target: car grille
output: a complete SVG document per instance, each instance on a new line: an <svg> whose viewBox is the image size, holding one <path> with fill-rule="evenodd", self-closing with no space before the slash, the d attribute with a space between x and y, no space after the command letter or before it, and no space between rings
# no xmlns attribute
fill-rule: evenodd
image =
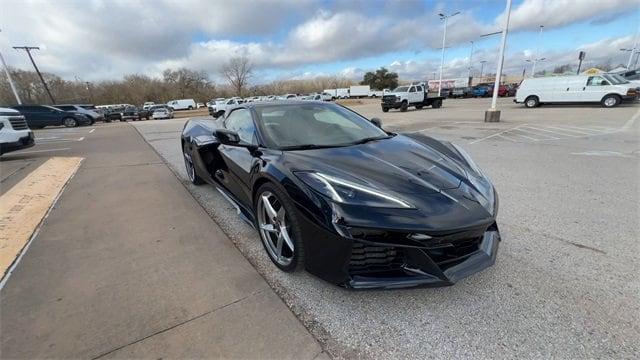
<svg viewBox="0 0 640 360"><path fill-rule="evenodd" d="M382 102L385 104L392 105L394 104L396 100L396 96L394 95L385 95L384 97L383 95Z"/></svg>
<svg viewBox="0 0 640 360"><path fill-rule="evenodd" d="M452 246L435 249L427 249L426 251L430 258L443 270L458 264L465 260L478 251L481 242L483 237L479 235L479 237L463 239L451 243Z"/></svg>
<svg viewBox="0 0 640 360"><path fill-rule="evenodd" d="M28 129L28 127L24 117L22 116L17 116L15 117L10 117L8 118L10 122L13 129L16 130L24 130Z"/></svg>
<svg viewBox="0 0 640 360"><path fill-rule="evenodd" d="M352 274L362 274L366 273L397 269L404 263L403 255L401 249L394 247L388 247L369 245L358 242L354 242L353 244L349 266L349 272Z"/></svg>

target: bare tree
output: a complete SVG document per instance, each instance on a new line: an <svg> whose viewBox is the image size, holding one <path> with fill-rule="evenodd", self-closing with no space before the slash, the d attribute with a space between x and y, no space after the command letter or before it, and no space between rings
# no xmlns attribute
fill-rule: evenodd
<svg viewBox="0 0 640 360"><path fill-rule="evenodd" d="M242 96L244 90L248 85L249 79L251 78L253 71L253 66L247 57L235 57L222 67L221 71L221 75L226 78L229 84L234 90L237 96Z"/></svg>

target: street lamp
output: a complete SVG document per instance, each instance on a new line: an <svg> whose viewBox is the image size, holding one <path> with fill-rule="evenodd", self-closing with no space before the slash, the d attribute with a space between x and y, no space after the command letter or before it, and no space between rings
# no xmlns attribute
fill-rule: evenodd
<svg viewBox="0 0 640 360"><path fill-rule="evenodd" d="M487 61L486 60L482 60L480 61L481 65L481 69L479 79L480 77L480 82L482 82L483 78L483 73L484 65Z"/></svg>
<svg viewBox="0 0 640 360"><path fill-rule="evenodd" d="M512 0L506 0L506 14L505 23L502 32L502 39L499 54L496 75L492 100L492 104L490 109L485 112L485 122L500 122L500 111L496 109L497 99L499 88L499 86L503 68L504 56L504 52L506 45L506 39L507 37L511 11Z"/></svg>
<svg viewBox="0 0 640 360"><path fill-rule="evenodd" d="M635 45L634 43L634 47L629 49L625 48L620 49L620 51L629 52L630 52L630 56L628 61L627 68L629 71L634 53L639 49L636 49L636 47L637 41ZM637 59L636 62L637 64Z"/></svg>
<svg viewBox="0 0 640 360"><path fill-rule="evenodd" d="M468 81L470 82L471 77L472 65L472 61L474 46L474 41L470 41L471 45L471 50L469 60L468 77Z"/></svg>
<svg viewBox="0 0 640 360"><path fill-rule="evenodd" d="M439 86L438 96L441 96L442 88L442 80L443 72L444 58L446 42L446 37L447 19L457 15L461 13L459 11L452 14L448 15L441 13L438 14L441 20L444 20L444 26L442 46L441 60L440 71L439 83L438 88Z"/></svg>
<svg viewBox="0 0 640 360"><path fill-rule="evenodd" d="M535 77L535 66L537 62L541 62L546 60L546 58L542 57L544 58L534 58L533 60L527 59L525 61L533 64L531 73L530 77Z"/></svg>
<svg viewBox="0 0 640 360"><path fill-rule="evenodd" d="M537 47L536 48L536 52L535 56L533 60L532 72L532 76L530 77L534 77L535 73L535 69L537 61L541 60L539 59L538 58L540 54L540 43L542 32L542 31L544 27L543 25L540 25L539 30Z"/></svg>

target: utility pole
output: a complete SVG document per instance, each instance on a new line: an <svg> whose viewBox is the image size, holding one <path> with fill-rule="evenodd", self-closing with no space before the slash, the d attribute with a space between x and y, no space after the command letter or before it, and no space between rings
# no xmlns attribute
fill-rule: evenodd
<svg viewBox="0 0 640 360"><path fill-rule="evenodd" d="M35 62L31 54L31 50L39 50L39 47L35 47L24 46L20 47L13 47L14 49L19 50L25 50L28 55L45 89L53 105L54 103L55 105L55 101L46 83Z"/></svg>
<svg viewBox="0 0 640 360"><path fill-rule="evenodd" d="M506 45L506 39L507 37L511 11L512 0L506 0L506 17L504 26L502 32L502 39L499 54L496 75L492 100L491 108L485 112L485 122L500 122L500 111L496 109L497 99L499 87L500 82L503 68L504 57L504 53Z"/></svg>
<svg viewBox="0 0 640 360"><path fill-rule="evenodd" d="M481 62L480 60L481 66L480 76L480 81L478 82L482 82L483 78L483 73L484 65L487 61L486 60L482 60Z"/></svg>
<svg viewBox="0 0 640 360"><path fill-rule="evenodd" d="M534 77L535 75L536 62L542 59L539 59L540 51L540 44L542 32L544 25L540 25L539 30L538 39L538 43L536 48L536 52L535 56L533 60L533 64L532 68L531 77Z"/></svg>
<svg viewBox="0 0 640 360"><path fill-rule="evenodd" d="M471 50L469 59L469 63L468 76L469 86L471 85L471 81L472 61L474 46L474 41L470 41L471 45Z"/></svg>
<svg viewBox="0 0 640 360"><path fill-rule="evenodd" d="M10 74L8 67L1 53L0 54L0 60L2 63L5 72L12 91L16 99L18 105L21 105L22 103Z"/></svg>
<svg viewBox="0 0 640 360"><path fill-rule="evenodd" d="M441 20L444 20L444 26L442 46L441 60L440 71L439 82L438 86L439 90L438 92L438 96L441 96L442 90L442 81L444 61L445 48L446 44L446 39L447 19L449 18L459 14L460 13L459 11L449 15L442 14L442 13L438 14Z"/></svg>

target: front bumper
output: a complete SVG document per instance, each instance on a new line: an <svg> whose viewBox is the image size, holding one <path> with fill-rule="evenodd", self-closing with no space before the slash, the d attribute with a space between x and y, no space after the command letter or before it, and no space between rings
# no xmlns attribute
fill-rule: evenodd
<svg viewBox="0 0 640 360"><path fill-rule="evenodd" d="M20 133L21 136L16 140L3 143L0 143L0 153L5 153L19 150L31 147L35 145L34 135L32 131L29 130L27 131L14 132L16 133Z"/></svg>
<svg viewBox="0 0 640 360"><path fill-rule="evenodd" d="M474 225L470 228L438 234L427 240L412 240L408 235L421 232L416 229L406 231L384 230L369 228L350 228L350 234L343 236L320 225L304 214L299 217L302 231L305 236L305 264L307 271L325 280L347 288L359 289L449 286L466 277L490 267L494 264L500 240L500 233L495 222Z"/></svg>

